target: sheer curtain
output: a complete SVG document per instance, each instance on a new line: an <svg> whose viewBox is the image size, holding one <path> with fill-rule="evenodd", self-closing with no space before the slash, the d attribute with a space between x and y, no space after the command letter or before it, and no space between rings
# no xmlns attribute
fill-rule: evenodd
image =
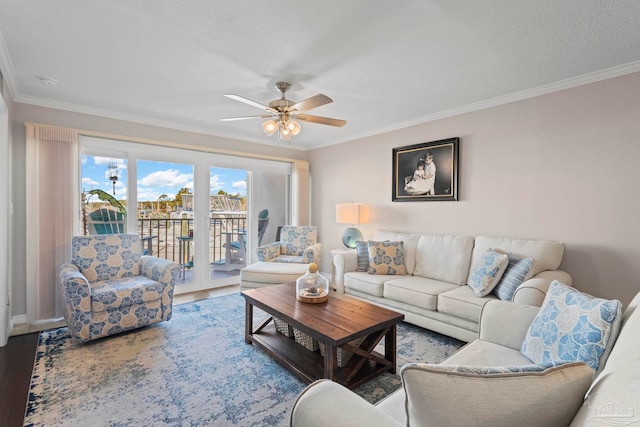
<svg viewBox="0 0 640 427"><path fill-rule="evenodd" d="M62 305L56 289L56 270L59 265L70 259L72 237L79 224L79 136L76 130L57 127L50 127L26 123L26 184L27 230L26 234L27 296L27 322L32 324L42 322L62 316Z"/></svg>

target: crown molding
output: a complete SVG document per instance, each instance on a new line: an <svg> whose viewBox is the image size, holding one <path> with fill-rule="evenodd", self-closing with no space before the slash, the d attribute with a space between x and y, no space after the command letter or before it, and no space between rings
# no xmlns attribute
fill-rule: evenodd
<svg viewBox="0 0 640 427"><path fill-rule="evenodd" d="M218 132L212 130L208 128L143 116L76 104L27 95L19 95L13 100L20 103L61 110L130 122L181 131L206 135L233 140L253 143L265 145L272 145L270 142L255 138L239 138L237 134ZM304 147L291 145L289 148L303 151L307 150Z"/></svg>
<svg viewBox="0 0 640 427"><path fill-rule="evenodd" d="M3 77L9 91L9 93L12 99L15 100L18 93L18 89L16 85L16 80L13 71L13 67L1 30L0 31L0 69L2 72ZM0 93L2 89L0 86Z"/></svg>
<svg viewBox="0 0 640 427"><path fill-rule="evenodd" d="M315 149L370 137L377 135L439 120L485 109L503 105L540 96L580 86L631 74L640 71L640 60L630 63L574 77L549 84L519 91L508 94L426 115L418 118L397 123L389 127L379 128L374 131L365 133L341 140L336 140L322 144L316 144L309 146L307 150Z"/></svg>

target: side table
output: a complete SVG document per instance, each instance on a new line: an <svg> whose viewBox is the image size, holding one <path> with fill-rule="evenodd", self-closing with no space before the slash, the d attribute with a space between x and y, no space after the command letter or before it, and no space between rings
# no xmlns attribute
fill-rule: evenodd
<svg viewBox="0 0 640 427"><path fill-rule="evenodd" d="M345 248L341 248L339 249L332 249L330 252L332 257L331 268L332 266L331 277L331 286L334 291L336 290L335 285L335 266L333 260L334 256L339 254L343 254L356 251L356 249Z"/></svg>

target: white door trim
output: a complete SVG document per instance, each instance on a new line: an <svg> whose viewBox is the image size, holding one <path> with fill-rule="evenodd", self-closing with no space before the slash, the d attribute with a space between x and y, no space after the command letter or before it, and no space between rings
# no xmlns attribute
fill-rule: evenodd
<svg viewBox="0 0 640 427"><path fill-rule="evenodd" d="M1 93L2 86L0 82L0 224L1 228L0 235L0 348L6 345L12 328L11 315L11 291L10 287L11 267L10 253L8 249L8 245L11 240L11 205L12 201L11 194L10 164L9 160L11 152L9 141L9 129L8 110Z"/></svg>

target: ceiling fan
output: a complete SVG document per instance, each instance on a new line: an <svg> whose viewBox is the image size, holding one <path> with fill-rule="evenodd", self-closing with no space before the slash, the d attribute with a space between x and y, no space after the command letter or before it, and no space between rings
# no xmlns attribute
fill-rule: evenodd
<svg viewBox="0 0 640 427"><path fill-rule="evenodd" d="M281 98L272 101L267 105L256 102L238 95L230 94L225 94L224 96L261 109L266 111L262 115L222 118L221 121L232 121L259 118L269 118L261 125L266 134L270 136L277 131L279 141L289 141L291 136L295 136L300 132L301 128L297 120L339 127L345 126L346 122L345 120L336 119L312 115L304 114L305 112L332 102L332 99L322 94L318 94L300 102L294 102L285 98L285 94L292 86L286 82L278 82L275 86L282 94Z"/></svg>

